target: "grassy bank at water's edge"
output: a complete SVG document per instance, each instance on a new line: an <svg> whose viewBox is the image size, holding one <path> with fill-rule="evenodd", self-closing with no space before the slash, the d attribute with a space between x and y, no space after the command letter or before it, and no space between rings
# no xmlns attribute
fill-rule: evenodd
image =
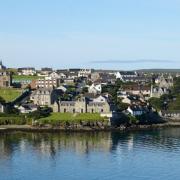
<svg viewBox="0 0 180 180"><path fill-rule="evenodd" d="M89 121L105 121L108 119L104 117L99 116L101 115L97 113L92 114L92 113L73 114L69 113L51 113L51 115L47 117L39 119L38 121L43 123L44 125L44 123L59 122L72 122Z"/></svg>
<svg viewBox="0 0 180 180"><path fill-rule="evenodd" d="M21 89L7 88L0 88L0 95L6 102L10 102L14 100L19 96L22 94L22 90Z"/></svg>

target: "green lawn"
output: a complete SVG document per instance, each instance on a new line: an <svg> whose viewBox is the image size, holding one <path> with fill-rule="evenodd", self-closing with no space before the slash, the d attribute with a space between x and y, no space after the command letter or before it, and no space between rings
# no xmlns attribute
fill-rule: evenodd
<svg viewBox="0 0 180 180"><path fill-rule="evenodd" d="M19 81L22 80L35 80L40 78L44 78L42 77L36 76L32 76L18 75L13 75L12 79L13 77L13 80Z"/></svg>
<svg viewBox="0 0 180 180"><path fill-rule="evenodd" d="M19 96L20 96L22 92L23 91L19 89L7 88L0 88L0 95L6 102L10 102L14 100Z"/></svg>
<svg viewBox="0 0 180 180"><path fill-rule="evenodd" d="M85 113L79 114L63 113L52 113L49 117L43 118L40 119L40 121L44 122L48 123L46 122L55 121L63 121L61 122L70 121L96 121L100 120L102 121L106 119L106 118L100 116L100 114L96 113Z"/></svg>
<svg viewBox="0 0 180 180"><path fill-rule="evenodd" d="M170 102L168 106L169 108L167 109L172 110L180 110L180 96L179 94L176 98L176 101L172 102Z"/></svg>

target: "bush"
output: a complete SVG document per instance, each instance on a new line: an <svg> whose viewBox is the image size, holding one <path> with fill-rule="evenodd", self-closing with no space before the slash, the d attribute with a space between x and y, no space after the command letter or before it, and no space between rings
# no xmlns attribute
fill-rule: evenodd
<svg viewBox="0 0 180 180"><path fill-rule="evenodd" d="M0 125L22 125L26 124L26 122L25 118L19 117L0 117Z"/></svg>

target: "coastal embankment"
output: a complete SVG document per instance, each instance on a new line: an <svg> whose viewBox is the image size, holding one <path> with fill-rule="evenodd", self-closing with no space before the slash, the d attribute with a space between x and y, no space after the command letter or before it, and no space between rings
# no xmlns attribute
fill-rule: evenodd
<svg viewBox="0 0 180 180"><path fill-rule="evenodd" d="M168 121L168 122L157 124L139 125L120 125L119 127L115 127L108 125L104 126L101 124L102 125L98 125L90 124L85 126L81 125L74 124L70 124L63 126L57 126L47 125L41 126L23 125L0 125L0 132L11 131L16 131L35 132L50 132L69 131L110 131L131 131L142 130L159 129L171 127L180 127L180 121Z"/></svg>

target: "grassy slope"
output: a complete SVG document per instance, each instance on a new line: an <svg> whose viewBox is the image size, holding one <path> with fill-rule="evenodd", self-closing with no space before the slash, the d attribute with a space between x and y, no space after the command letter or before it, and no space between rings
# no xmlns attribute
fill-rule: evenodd
<svg viewBox="0 0 180 180"><path fill-rule="evenodd" d="M172 102L170 102L168 106L169 108L167 109L172 110L180 110L180 96L179 94L176 98L176 101Z"/></svg>
<svg viewBox="0 0 180 180"><path fill-rule="evenodd" d="M4 99L5 99L6 102L9 102L14 100L19 96L21 95L22 91L23 90L17 89L4 88L0 88L0 96Z"/></svg>
<svg viewBox="0 0 180 180"><path fill-rule="evenodd" d="M53 113L48 117L40 119L40 121L79 121L83 120L86 121L90 121L105 120L105 118L101 117L100 114L94 113L95 114L89 113L78 114L64 113Z"/></svg>
<svg viewBox="0 0 180 180"><path fill-rule="evenodd" d="M18 75L13 75L13 80L35 80L40 78L44 78L42 77L36 76L32 76Z"/></svg>

